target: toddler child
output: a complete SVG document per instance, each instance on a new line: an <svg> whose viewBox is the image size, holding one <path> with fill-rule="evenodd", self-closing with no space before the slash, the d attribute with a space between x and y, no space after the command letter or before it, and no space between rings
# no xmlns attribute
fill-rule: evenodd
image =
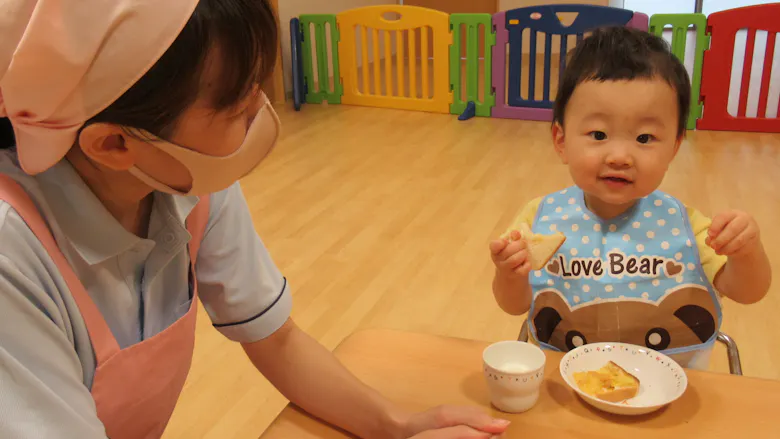
<svg viewBox="0 0 780 439"><path fill-rule="evenodd" d="M496 270L493 285L494 297L503 310L515 316L528 312L528 327L533 341L545 348L566 351L592 342L622 342L642 345L666 353L686 367L705 368L722 321L720 294L740 303L755 303L767 293L772 271L759 237L759 228L752 216L736 210L718 214L711 220L668 194L657 190L683 139L690 101L690 83L685 69L663 39L638 30L616 27L597 29L574 50L560 84L554 108L552 139L556 152L569 170L575 185L529 202L505 236L489 244ZM536 234L564 233L567 239L542 270L531 270L527 244L519 231L524 223Z"/></svg>

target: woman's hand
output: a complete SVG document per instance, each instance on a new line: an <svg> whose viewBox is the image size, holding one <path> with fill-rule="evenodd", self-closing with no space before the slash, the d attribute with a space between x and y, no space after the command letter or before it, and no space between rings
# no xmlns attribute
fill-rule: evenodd
<svg viewBox="0 0 780 439"><path fill-rule="evenodd" d="M427 411L411 415L406 422L404 438L417 439L488 439L503 433L509 425L509 421L493 418L481 410L475 407L445 406L440 406Z"/></svg>

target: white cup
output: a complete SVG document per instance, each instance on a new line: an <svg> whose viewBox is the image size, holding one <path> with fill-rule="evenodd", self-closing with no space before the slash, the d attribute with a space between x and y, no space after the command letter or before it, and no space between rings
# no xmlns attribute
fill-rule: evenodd
<svg viewBox="0 0 780 439"><path fill-rule="evenodd" d="M510 413L520 413L531 409L536 403L539 397L540 389L544 376L544 370L546 358L542 350L538 347L528 343L517 341L502 341L488 346L483 353L483 368L489 391L492 404L499 410Z"/></svg>

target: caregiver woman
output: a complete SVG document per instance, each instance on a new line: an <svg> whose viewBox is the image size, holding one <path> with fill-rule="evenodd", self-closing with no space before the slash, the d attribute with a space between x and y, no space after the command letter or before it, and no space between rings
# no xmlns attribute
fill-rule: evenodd
<svg viewBox="0 0 780 439"><path fill-rule="evenodd" d="M357 380L327 351L290 321L291 291L256 234L238 180L255 168L273 148L279 133L279 119L258 86L272 69L278 33L269 4L260 0L3 0L0 4L0 116L11 122L13 135L5 134L6 150L0 152L0 432L1 438L160 438L174 407L191 364L197 304L200 300L218 331L241 344L252 362L288 399L314 415L365 438L477 438L502 433L508 424L471 408L442 407L409 415Z"/></svg>

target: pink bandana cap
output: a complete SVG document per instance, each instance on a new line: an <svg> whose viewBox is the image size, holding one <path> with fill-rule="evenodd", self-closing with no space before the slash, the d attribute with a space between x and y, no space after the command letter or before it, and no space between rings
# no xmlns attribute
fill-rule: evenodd
<svg viewBox="0 0 780 439"><path fill-rule="evenodd" d="M79 129L89 119L110 105L145 74L171 45L192 15L199 0L2 0L0 7L0 117L9 117L13 125L21 167L30 175L43 172L61 160L74 143Z"/></svg>

